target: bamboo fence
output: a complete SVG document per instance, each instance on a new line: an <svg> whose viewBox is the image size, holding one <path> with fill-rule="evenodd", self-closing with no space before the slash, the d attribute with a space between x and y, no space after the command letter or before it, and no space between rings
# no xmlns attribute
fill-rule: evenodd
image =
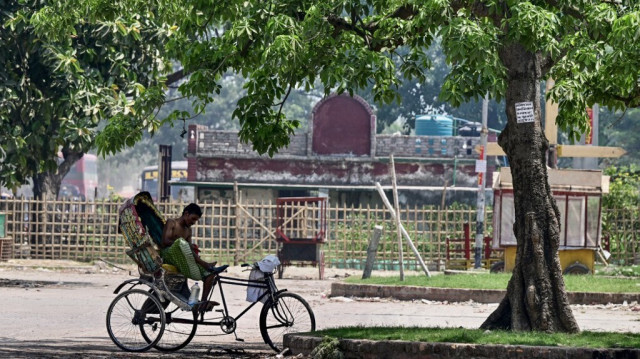
<svg viewBox="0 0 640 359"><path fill-rule="evenodd" d="M118 232L118 210L123 201L49 201L18 198L0 200L0 212L5 213L6 234L13 246L11 256L4 255L0 260L11 258L61 259L87 262L102 259L118 263L129 263L130 259L125 254L127 244ZM236 204L232 199L215 202L202 204L203 216L193 230L193 239L199 246L205 259L234 264L256 261L268 254L276 254L279 245L276 240L276 202L249 201ZM376 259L376 269L397 269L399 265L395 223L384 207L351 207L327 205L327 240L323 247L327 267L364 269L367 246L376 225L384 227ZM475 208L400 207L401 221L426 263L435 266L445 262L447 239L464 238L464 223L475 223ZM640 244L640 232L639 210L603 210L603 237L608 238L613 261L623 264L635 263ZM166 217L178 217L186 203L167 202L155 204ZM405 267L410 270L419 270L417 262L410 252L405 257ZM492 213L489 209L485 223L485 236L491 236Z"/></svg>

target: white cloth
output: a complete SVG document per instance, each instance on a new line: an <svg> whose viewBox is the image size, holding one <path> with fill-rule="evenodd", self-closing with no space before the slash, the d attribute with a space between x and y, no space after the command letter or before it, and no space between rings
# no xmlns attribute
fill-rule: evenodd
<svg viewBox="0 0 640 359"><path fill-rule="evenodd" d="M259 297L266 291L266 288L255 287L249 286L247 289L247 295L246 300L249 302L257 302ZM262 280L264 277L264 273L257 269L253 269L250 273L249 280ZM265 302L268 296L265 296L262 300L262 302Z"/></svg>
<svg viewBox="0 0 640 359"><path fill-rule="evenodd" d="M261 271L267 273L271 273L276 269L279 264L280 266L280 262L277 256L273 255L268 255L260 261L259 260L258 265Z"/></svg>

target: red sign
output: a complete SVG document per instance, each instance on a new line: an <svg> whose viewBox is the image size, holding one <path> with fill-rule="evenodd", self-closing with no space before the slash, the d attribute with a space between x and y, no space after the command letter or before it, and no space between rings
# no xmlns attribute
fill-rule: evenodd
<svg viewBox="0 0 640 359"><path fill-rule="evenodd" d="M585 137L585 144L591 145L593 142L593 111L591 107L587 108L587 114L589 118L589 127L590 131L589 132Z"/></svg>

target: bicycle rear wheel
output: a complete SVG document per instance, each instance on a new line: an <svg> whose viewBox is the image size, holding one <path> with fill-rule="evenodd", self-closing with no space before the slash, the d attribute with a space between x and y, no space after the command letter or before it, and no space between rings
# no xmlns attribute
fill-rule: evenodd
<svg viewBox="0 0 640 359"><path fill-rule="evenodd" d="M186 346L193 338L196 332L197 326L197 313L193 311L185 311L181 309L171 301L167 301L162 304L165 309L166 325L161 339L154 345L157 350L169 352L178 350ZM144 327L142 331L143 336L147 342L151 342L154 335L145 331L153 328Z"/></svg>
<svg viewBox="0 0 640 359"><path fill-rule="evenodd" d="M155 345L162 337L165 327L165 315L164 310L156 297L146 291L139 289L133 289L121 293L113 300L107 311L106 322L108 333L113 342L124 351L139 352L146 351ZM146 332L146 336L142 334Z"/></svg>
<svg viewBox="0 0 640 359"><path fill-rule="evenodd" d="M282 292L276 296L274 301L268 301L262 308L259 321L260 329L264 342L277 352L283 351L283 334L294 333L311 332L315 330L315 317L309 305L303 298L296 294L287 292Z"/></svg>

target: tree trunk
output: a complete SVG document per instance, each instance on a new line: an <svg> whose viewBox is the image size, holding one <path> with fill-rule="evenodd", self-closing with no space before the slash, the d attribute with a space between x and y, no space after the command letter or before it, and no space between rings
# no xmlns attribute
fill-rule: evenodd
<svg viewBox="0 0 640 359"><path fill-rule="evenodd" d="M578 332L579 328L571 310L565 288L558 254L560 227L560 214L553 198L547 177L546 154L548 143L541 126L540 93L540 82L543 76L540 57L515 44L506 47L499 55L508 72L506 99L506 108L508 123L499 137L499 144L507 154L513 179L515 216L514 231L517 241L515 267L507 289L507 294L498 307L482 324L481 329L532 330L550 332ZM535 121L518 123L516 112L516 103L531 102L533 106Z"/></svg>
<svg viewBox="0 0 640 359"><path fill-rule="evenodd" d="M66 175L74 164L83 156L83 152L77 152L66 149L61 150L63 157L62 162L60 162L56 171L48 171L40 173L32 177L34 198L52 200L56 199L60 190L62 180Z"/></svg>
<svg viewBox="0 0 640 359"><path fill-rule="evenodd" d="M34 198L49 201L56 199L60 189L62 181L73 165L76 162L83 156L83 152L76 152L63 148L62 151L63 158L55 172L51 171L42 172L32 177ZM55 213L55 209L50 202L45 208L44 202L33 202L31 212L30 226L32 234L30 238L31 245L35 247L35 250L32 249L32 255L36 258L48 258L46 252L43 252L45 246L38 245L51 243L51 237L42 236L42 233L51 233L53 229L50 224L44 225L52 222L45 217Z"/></svg>

